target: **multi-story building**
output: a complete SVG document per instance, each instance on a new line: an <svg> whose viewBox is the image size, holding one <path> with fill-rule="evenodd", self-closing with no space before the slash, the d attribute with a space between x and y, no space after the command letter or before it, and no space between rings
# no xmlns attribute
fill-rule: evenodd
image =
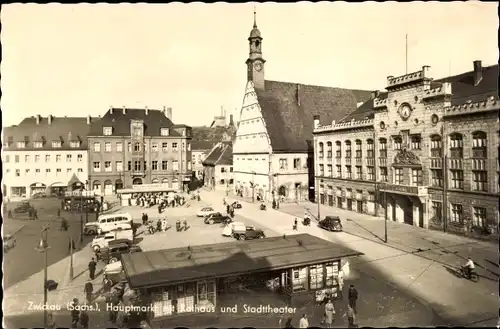
<svg viewBox="0 0 500 329"><path fill-rule="evenodd" d="M192 163L192 168L194 176L199 180L203 180L203 162L208 154L212 148L218 142L208 141L192 141L191 145Z"/></svg>
<svg viewBox="0 0 500 329"><path fill-rule="evenodd" d="M220 190L229 191L233 189L234 180L232 150L232 141L224 141L216 144L210 151L203 163L204 173L204 185L213 189Z"/></svg>
<svg viewBox="0 0 500 329"><path fill-rule="evenodd" d="M171 122L172 111L170 107L166 110L119 108L111 107L102 118L92 124L88 139L89 151L89 181L95 193L114 194L116 190L142 184L165 184L166 188L177 190L187 188L191 175L191 127L184 125L177 125Z"/></svg>
<svg viewBox="0 0 500 329"><path fill-rule="evenodd" d="M29 197L36 193L44 193L48 194L64 192L73 176L75 175L79 182L85 184L88 179L87 137L93 118L89 117L55 117L50 115L46 118L38 116L25 118L20 124L4 128L2 157L3 163L3 184L2 188L4 195L10 198L21 197Z"/></svg>
<svg viewBox="0 0 500 329"><path fill-rule="evenodd" d="M380 215L384 216L386 208L388 219L422 227L460 233L498 234L499 165L498 161L499 129L498 111L500 107L497 88L498 65L482 67L481 61L474 61L473 70L465 73L436 80L432 79L429 66L425 66L419 71L398 77L388 76L385 93L373 92L372 98L342 120L325 125L320 125L320 117L315 119L315 155L317 167L316 181L321 203L358 212Z"/></svg>
<svg viewBox="0 0 500 329"><path fill-rule="evenodd" d="M262 55L262 38L254 18L254 25L249 37L249 57L246 62L247 68L247 83L235 140L233 147L233 155L235 190L243 191L244 197L259 194L265 199L270 200L279 194L289 200L302 200L314 197L313 150L313 115L318 114L328 120L340 119L370 97L370 92L366 91L306 85L294 83L265 80L264 71L265 61Z"/></svg>

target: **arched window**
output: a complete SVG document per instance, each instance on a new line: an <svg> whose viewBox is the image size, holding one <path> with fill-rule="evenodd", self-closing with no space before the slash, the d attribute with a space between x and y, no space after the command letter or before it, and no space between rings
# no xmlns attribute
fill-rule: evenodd
<svg viewBox="0 0 500 329"><path fill-rule="evenodd" d="M442 137L439 135L432 135L431 138L431 148L430 146L431 157L442 157Z"/></svg>
<svg viewBox="0 0 500 329"><path fill-rule="evenodd" d="M134 151L140 151L141 149L141 144L138 142L137 141L134 145Z"/></svg>
<svg viewBox="0 0 500 329"><path fill-rule="evenodd" d="M342 148L341 143L340 141L336 141L336 158L339 159L342 157Z"/></svg>
<svg viewBox="0 0 500 329"><path fill-rule="evenodd" d="M321 142L317 145L319 145L318 152L319 158L323 158L324 156L324 144L325 143Z"/></svg>
<svg viewBox="0 0 500 329"><path fill-rule="evenodd" d="M380 138L379 141L379 156L382 158L387 158L387 139L385 138Z"/></svg>
<svg viewBox="0 0 500 329"><path fill-rule="evenodd" d="M373 139L368 139L367 142L367 158L374 158L374 143Z"/></svg>
<svg viewBox="0 0 500 329"><path fill-rule="evenodd" d="M332 142L327 142L327 158L331 159L332 157Z"/></svg>
<svg viewBox="0 0 500 329"><path fill-rule="evenodd" d="M453 158L463 158L463 137L460 133L454 133L450 135L450 157Z"/></svg>
<svg viewBox="0 0 500 329"><path fill-rule="evenodd" d="M421 139L420 135L413 135L415 136L411 136L411 149L418 150L422 149L421 148Z"/></svg>
<svg viewBox="0 0 500 329"><path fill-rule="evenodd" d="M393 145L395 150L401 150L402 146L402 140L401 136L394 136L393 139Z"/></svg>
<svg viewBox="0 0 500 329"><path fill-rule="evenodd" d="M346 150L346 158L350 158L352 157L351 142L350 140L346 140L345 142Z"/></svg>
<svg viewBox="0 0 500 329"><path fill-rule="evenodd" d="M362 158L362 144L361 139L360 141L359 139L355 141L355 146L356 148L355 153L356 151L355 156L357 158Z"/></svg>
<svg viewBox="0 0 500 329"><path fill-rule="evenodd" d="M487 158L487 134L481 131L477 131L472 134L473 141L472 146L472 157L475 158L483 158L483 159Z"/></svg>

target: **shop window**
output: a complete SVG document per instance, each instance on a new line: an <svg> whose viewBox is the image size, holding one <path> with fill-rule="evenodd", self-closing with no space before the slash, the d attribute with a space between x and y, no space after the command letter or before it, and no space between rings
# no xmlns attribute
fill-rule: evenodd
<svg viewBox="0 0 500 329"><path fill-rule="evenodd" d="M197 307L203 307L206 309L210 309L215 308L216 302L215 282L212 280L205 281L199 281L197 284Z"/></svg>
<svg viewBox="0 0 500 329"><path fill-rule="evenodd" d="M487 227L486 222L487 224L486 209L487 208L481 207L473 207L473 226L479 228L483 228Z"/></svg>
<svg viewBox="0 0 500 329"><path fill-rule="evenodd" d="M195 311L195 302L196 284L192 283L188 283L186 284L181 284L177 285L176 299L177 301L177 308L176 310L178 313L193 312Z"/></svg>
<svg viewBox="0 0 500 329"><path fill-rule="evenodd" d="M338 285L338 279L337 281L339 270L339 266L338 262L330 262L332 263L327 263L325 264L326 270L326 287L333 287Z"/></svg>
<svg viewBox="0 0 500 329"><path fill-rule="evenodd" d="M310 285L310 289L322 289L323 287L323 278L324 280L323 271L323 266L321 265L311 265L309 268L310 279L309 281Z"/></svg>
<svg viewBox="0 0 500 329"><path fill-rule="evenodd" d="M174 309L172 302L174 298L175 291L174 287L168 287L163 289L157 289L152 295L154 310L154 316L159 317L173 315Z"/></svg>
<svg viewBox="0 0 500 329"><path fill-rule="evenodd" d="M302 267L304 268L294 269L293 271L292 278L293 290L294 292L307 290L307 267Z"/></svg>

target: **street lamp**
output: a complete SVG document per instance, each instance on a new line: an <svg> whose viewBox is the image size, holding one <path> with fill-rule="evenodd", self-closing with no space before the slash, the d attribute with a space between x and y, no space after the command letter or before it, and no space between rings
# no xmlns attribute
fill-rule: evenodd
<svg viewBox="0 0 500 329"><path fill-rule="evenodd" d="M251 185L252 189L252 202L255 202L255 186L254 179L256 172L254 171L252 171L252 181Z"/></svg>
<svg viewBox="0 0 500 329"><path fill-rule="evenodd" d="M84 187L82 184L80 187L80 243L83 243L83 193Z"/></svg>
<svg viewBox="0 0 500 329"><path fill-rule="evenodd" d="M385 211L384 218L384 242L387 243L388 241L388 229L387 225L388 219L388 208L387 191L387 187L386 183L382 183L382 184L380 182L376 184L378 185L382 185L383 192L384 194L384 213ZM380 192L380 188L377 188L378 192Z"/></svg>
<svg viewBox="0 0 500 329"><path fill-rule="evenodd" d="M34 249L39 252L44 253L45 258L44 273L44 279L43 283L44 291L44 327L47 327L48 321L48 304L47 306L48 300L48 286L47 282L48 270L48 249L50 248L47 241L48 239L48 229L51 227L47 225L47 226L42 227L41 236L39 245Z"/></svg>
<svg viewBox="0 0 500 329"><path fill-rule="evenodd" d="M73 280L74 278L74 272L73 255L74 252L73 247L73 240L71 236L69 236L70 255L70 279Z"/></svg>

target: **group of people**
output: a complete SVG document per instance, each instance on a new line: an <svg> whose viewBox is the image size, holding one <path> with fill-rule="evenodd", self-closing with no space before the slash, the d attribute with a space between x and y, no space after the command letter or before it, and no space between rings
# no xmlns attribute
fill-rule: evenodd
<svg viewBox="0 0 500 329"><path fill-rule="evenodd" d="M133 203L138 206L151 208L152 207L157 206L160 214L164 208L182 206L187 202L183 196L169 192L149 192L147 193L136 193L132 194L132 202Z"/></svg>
<svg viewBox="0 0 500 329"><path fill-rule="evenodd" d="M61 210L68 212L75 212L79 211L88 212L97 212L95 213L106 209L102 209L105 205L103 202L102 207L100 201L93 198L84 198L80 199L78 196L74 198L66 198L61 201Z"/></svg>

